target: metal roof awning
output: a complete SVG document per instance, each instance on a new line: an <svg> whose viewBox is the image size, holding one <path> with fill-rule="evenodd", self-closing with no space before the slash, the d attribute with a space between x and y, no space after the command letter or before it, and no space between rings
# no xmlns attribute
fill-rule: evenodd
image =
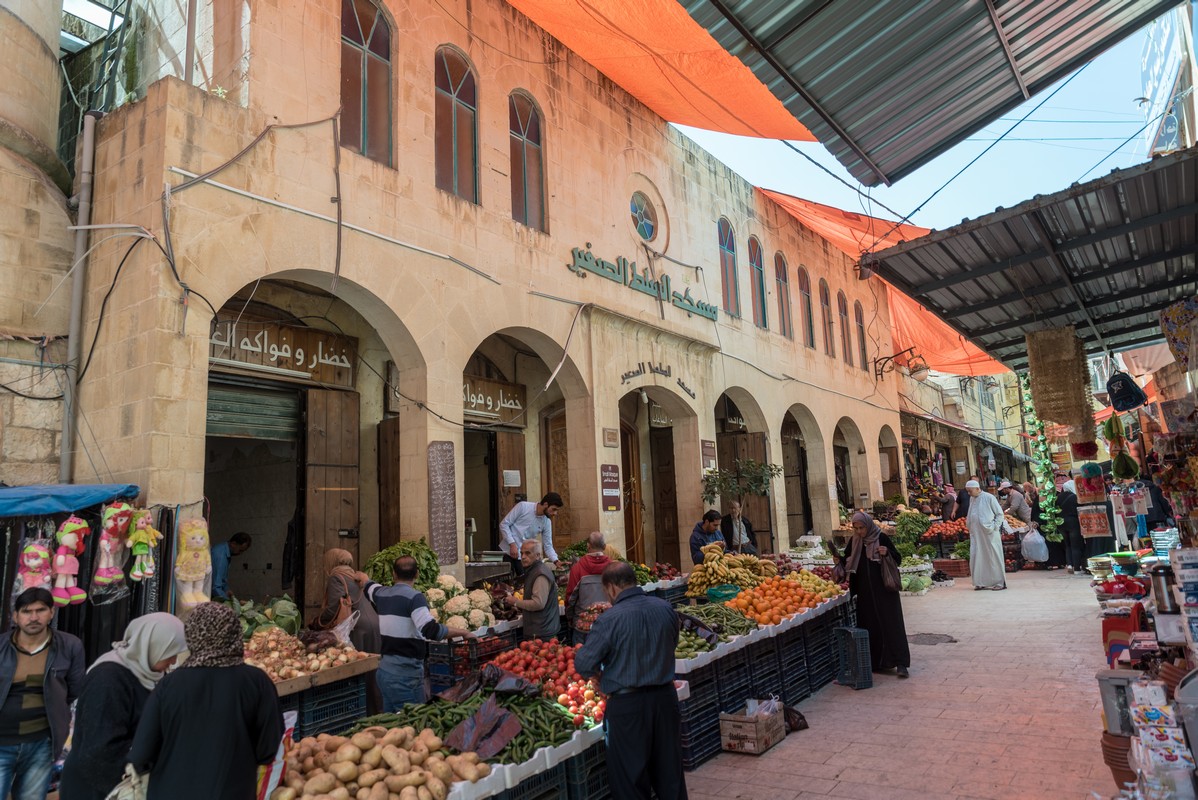
<svg viewBox="0 0 1198 800"><path fill-rule="evenodd" d="M806 128L817 136L858 181L868 186L893 183L1054 83L1177 4L1179 0L1079 0L1067 3L1038 0L915 0L867 3L856 0L679 0L693 19L730 53L738 57Z"/></svg>
<svg viewBox="0 0 1198 800"><path fill-rule="evenodd" d="M1028 332L1073 324L1090 354L1127 349L1162 339L1158 313L1174 302L1198 294L1198 148L1191 148L1020 204L864 257L863 262L992 356L1018 371L1028 365L1024 337Z"/></svg>

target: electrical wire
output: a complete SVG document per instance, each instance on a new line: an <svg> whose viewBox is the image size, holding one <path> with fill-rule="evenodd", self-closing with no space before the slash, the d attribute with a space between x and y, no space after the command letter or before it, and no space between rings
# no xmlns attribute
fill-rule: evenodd
<svg viewBox="0 0 1198 800"><path fill-rule="evenodd" d="M139 237L132 242L118 264L109 287L103 298L99 311L96 329L85 361L75 379L75 384L79 385L90 366L103 326L108 302L116 287L117 281L125 264L139 244L147 240L146 237Z"/></svg>
<svg viewBox="0 0 1198 800"><path fill-rule="evenodd" d="M1089 168L1076 182L1080 183L1096 169L1116 154L1125 146L1136 138L1150 126L1165 117L1169 112L1174 102L1187 96L1195 90L1191 87L1173 96L1169 105L1161 113L1150 119L1135 132L1102 159Z"/></svg>
<svg viewBox="0 0 1198 800"><path fill-rule="evenodd" d="M52 396L41 396L29 394L19 390L8 384L0 382L0 389L22 398L30 400L47 400L54 401L61 400L65 397L62 393Z"/></svg>

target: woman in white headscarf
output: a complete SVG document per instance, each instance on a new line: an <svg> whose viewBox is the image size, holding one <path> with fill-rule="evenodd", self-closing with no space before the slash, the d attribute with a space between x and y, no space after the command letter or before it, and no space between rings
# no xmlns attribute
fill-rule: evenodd
<svg viewBox="0 0 1198 800"><path fill-rule="evenodd" d="M1078 499L1076 493L1075 481L1071 479L1063 484L1057 498L1057 504L1062 516L1061 532L1063 537L1066 555L1066 567L1068 573L1085 574L1085 541L1082 536L1078 512Z"/></svg>
<svg viewBox="0 0 1198 800"><path fill-rule="evenodd" d="M970 497L968 513L968 524L970 539L970 564L971 576L975 589L1001 590L1006 588L1003 552L1001 538L1001 527L1004 515L998 500L992 495L982 490L979 481L971 480L966 483L966 490Z"/></svg>
<svg viewBox="0 0 1198 800"><path fill-rule="evenodd" d="M71 748L63 769L59 792L61 797L71 800L103 800L121 780L137 726L151 690L186 649L183 623L170 613L152 613L132 620L127 627L124 639L113 644L113 649L98 659L88 671L77 702Z"/></svg>

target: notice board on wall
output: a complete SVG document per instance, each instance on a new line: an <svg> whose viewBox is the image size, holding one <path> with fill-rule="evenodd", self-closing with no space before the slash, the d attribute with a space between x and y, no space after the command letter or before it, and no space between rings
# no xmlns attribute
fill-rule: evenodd
<svg viewBox="0 0 1198 800"><path fill-rule="evenodd" d="M448 441L434 441L428 445L428 515L429 545L437 553L439 565L454 564L458 559L458 533L456 519L456 481L453 443Z"/></svg>

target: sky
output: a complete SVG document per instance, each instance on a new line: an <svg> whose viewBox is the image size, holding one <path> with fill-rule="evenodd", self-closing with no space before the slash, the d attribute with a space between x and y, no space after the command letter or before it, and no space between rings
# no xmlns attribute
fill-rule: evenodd
<svg viewBox="0 0 1198 800"><path fill-rule="evenodd" d="M1147 30L1141 30L1109 49L1069 77L1037 95L891 187L862 188L819 142L795 142L796 146L870 197L869 199L836 181L780 142L742 137L678 126L686 134L752 184L856 212L893 219L893 215L869 201L874 199L905 215L922 206L909 220L915 224L940 230L991 212L1000 207L1011 207L1038 194L1054 193L1076 182L1095 179L1113 170L1147 161L1143 134L1133 136L1147 121L1136 100L1142 95L1140 63ZM928 198L964 166L1041 102L1045 103L929 202Z"/></svg>

